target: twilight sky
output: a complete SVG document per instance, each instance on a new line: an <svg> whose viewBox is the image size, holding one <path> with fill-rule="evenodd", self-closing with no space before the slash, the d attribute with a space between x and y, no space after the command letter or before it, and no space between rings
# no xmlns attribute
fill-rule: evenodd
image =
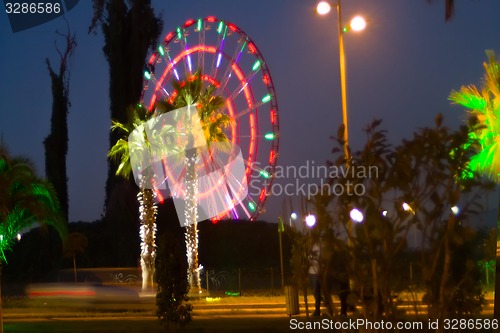
<svg viewBox="0 0 500 333"><path fill-rule="evenodd" d="M444 113L446 125L457 127L463 119L465 114L460 108L451 106L447 99L451 90L470 83L479 84L483 71L482 63L486 60L485 49L492 49L500 54L500 0L457 1L455 18L450 23L444 23L444 1L437 1L431 6L424 0L344 0L343 13L345 23L355 14L363 14L369 22L364 32L345 34L347 71L350 142L355 150L365 141L361 128L375 118L381 118L392 142L396 144L420 127L432 125L436 113ZM320 17L314 13L315 0L203 0L157 1L152 4L164 21L164 35L187 20L211 15L234 23L253 39L262 53L272 75L279 105L281 138L278 163L283 166L322 165L330 158L331 140L341 122L336 16ZM102 216L109 126L108 67L102 51L103 36L87 33L92 14L90 1L81 1L66 17L72 31L76 32L78 47L70 62L70 94L68 171L71 221L93 221ZM45 62L47 56L56 68L59 60L54 45L55 39L63 49L63 40L55 35L55 30L65 32L65 21L61 18L22 32L12 33L6 14L3 9L0 15L0 95L2 103L0 109L0 135L13 154L29 156L34 162L40 175L44 175L44 151L42 141L48 135L52 101L49 77ZM263 219L274 220L281 211L283 196L268 199ZM294 179L280 179L277 184L284 184ZM306 179L301 182L315 182L315 179Z"/></svg>

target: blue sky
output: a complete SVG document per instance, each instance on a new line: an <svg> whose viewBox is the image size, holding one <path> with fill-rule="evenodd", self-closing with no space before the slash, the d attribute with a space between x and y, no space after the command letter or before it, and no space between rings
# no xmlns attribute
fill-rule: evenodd
<svg viewBox="0 0 500 333"><path fill-rule="evenodd" d="M444 1L437 1L431 6L424 0L352 0L343 2L344 21L356 14L362 14L368 19L368 26L362 33L345 35L348 89L350 140L355 149L365 141L361 128L375 118L381 118L392 142L396 144L404 137L409 137L417 128L432 125L436 113L444 113L446 124L456 128L465 116L461 108L451 106L447 98L451 90L470 83L478 84L483 73L482 63L486 60L485 49L492 49L500 54L500 0L457 1L455 18L449 24L444 21ZM299 167L309 161L322 165L329 158L332 143L329 137L335 133L341 122L336 16L318 17L314 12L315 0L186 0L182 1L153 1L153 5L164 20L164 35L189 19L212 15L234 23L253 39L264 56L274 81L279 107L281 131L279 165ZM109 128L108 67L102 51L103 41L101 35L87 34L92 13L90 1L81 1L66 17L72 31L76 33L78 47L70 62L70 96L68 174L70 199L70 220L93 221L102 215ZM0 14L0 69L2 77L0 84L0 134L12 153L25 155L34 160L40 174L44 173L44 153L42 141L48 135L51 107L50 81L45 63L47 57L56 65L58 61L54 40L63 48L62 40L56 36L55 31L65 32L66 24L61 18L22 32L12 33L5 12ZM274 220L281 211L283 197L269 198L263 219Z"/></svg>

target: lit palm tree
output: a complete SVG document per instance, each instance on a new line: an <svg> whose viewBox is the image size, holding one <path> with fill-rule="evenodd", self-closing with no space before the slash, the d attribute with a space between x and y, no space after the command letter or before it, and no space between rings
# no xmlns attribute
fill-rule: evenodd
<svg viewBox="0 0 500 333"><path fill-rule="evenodd" d="M450 100L465 107L470 115L476 118L479 124L479 129L470 135L477 137L480 144L480 152L472 158L469 166L473 169L478 171L484 174L497 183L500 183L500 121L499 117L500 113L500 64L496 61L495 54L491 51L487 51L488 61L484 63L485 74L484 75L481 90L474 85L462 86L459 91L453 91L450 95ZM496 290L500 290L500 275L499 271L500 261L498 255L500 252L499 242L497 240L496 277ZM495 294L495 318L500 317L500 291Z"/></svg>
<svg viewBox="0 0 500 333"><path fill-rule="evenodd" d="M223 97L219 95L215 95L216 87L211 84L206 84L201 73L201 69L188 76L184 81L174 80L172 83L175 93L171 99L157 102L156 108L162 112L167 112L191 105L196 105L202 128L209 150L212 148L211 143L216 142L227 142L228 139L223 129L229 126L231 119L227 114L223 113L225 105L225 101ZM186 194L185 212L186 226L185 238L186 242L188 265L188 277L190 288L195 292L200 290L201 286L198 256L198 230L197 226L198 210L197 198L198 184L198 180L197 173L195 168L199 153L197 149L190 149L185 151L186 178L185 176Z"/></svg>
<svg viewBox="0 0 500 333"><path fill-rule="evenodd" d="M479 140L481 147L479 153L472 158L470 164L471 168L485 174L490 178L496 182L500 182L500 119L498 119L500 112L500 72L499 65L495 59L495 54L487 51L489 62L484 63L485 73L482 84L482 88L480 89L473 85L464 86L458 91L452 91L449 98L452 102L464 106L469 114L477 119L479 123L479 131L472 133Z"/></svg>
<svg viewBox="0 0 500 333"><path fill-rule="evenodd" d="M50 183L38 177L35 173L33 164L29 159L21 157L12 157L9 153L4 145L0 141L0 283L1 281L1 266L6 260L5 252L11 249L20 232L24 229L36 223L43 225L50 225L54 227L62 238L63 238L67 231L67 224L60 211L59 203L55 191ZM1 308L1 288L0 290L0 332L3 332L3 326Z"/></svg>
<svg viewBox="0 0 500 333"><path fill-rule="evenodd" d="M145 186L145 182L150 180L143 177L139 186L139 190L137 197L139 202L140 224L141 252L142 286L143 290L153 287L153 279L155 266L156 248L155 243L156 221L157 208L155 202L156 194L154 190ZM116 171L116 175L121 176L127 179L132 175L131 154L139 152L149 148L144 146L139 142L129 143L128 139L130 134L135 130L140 130L145 137L144 142L148 142L145 135L144 126L148 120L152 119L156 115L139 105L128 109L129 114L127 123L123 124L117 121L113 120L111 130L121 132L123 137L118 140L108 153L108 157L116 162L118 166Z"/></svg>

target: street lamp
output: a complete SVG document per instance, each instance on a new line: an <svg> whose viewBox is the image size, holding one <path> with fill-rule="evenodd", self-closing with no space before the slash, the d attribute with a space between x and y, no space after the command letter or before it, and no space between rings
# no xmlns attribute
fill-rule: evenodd
<svg viewBox="0 0 500 333"><path fill-rule="evenodd" d="M343 33L349 31L347 30L360 31L366 27L366 21L361 16L357 16L352 19L348 27L344 27L342 23L341 8L341 0L337 0L336 4L338 20L338 26L339 59L341 92L342 112L343 125L344 129L343 140L344 156L347 164L350 159L350 156L348 150L348 124L347 101L346 75L345 56L343 38ZM317 5L316 12L321 15L327 15L331 9L331 4L327 1L320 1Z"/></svg>
<svg viewBox="0 0 500 333"><path fill-rule="evenodd" d="M292 220L295 221L297 219L298 215L294 212L292 212L290 216L289 222L290 226L291 228L292 226Z"/></svg>
<svg viewBox="0 0 500 333"><path fill-rule="evenodd" d="M305 219L306 225L310 228L314 227L316 223L316 217L314 215L310 214L308 215L307 215Z"/></svg>
<svg viewBox="0 0 500 333"><path fill-rule="evenodd" d="M353 208L350 212L350 216L353 221L357 223L359 223L363 222L364 218L364 216L362 212L358 209L357 208Z"/></svg>

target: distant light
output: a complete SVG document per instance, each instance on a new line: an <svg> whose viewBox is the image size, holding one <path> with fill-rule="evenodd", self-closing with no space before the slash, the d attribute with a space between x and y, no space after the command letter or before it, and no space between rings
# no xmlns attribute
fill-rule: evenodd
<svg viewBox="0 0 500 333"><path fill-rule="evenodd" d="M310 214L306 216L305 221L307 226L311 228L316 224L316 217L314 215Z"/></svg>
<svg viewBox="0 0 500 333"><path fill-rule="evenodd" d="M459 207L455 205L456 206L451 207L451 210L454 215L458 215L458 214L460 211Z"/></svg>
<svg viewBox="0 0 500 333"><path fill-rule="evenodd" d="M402 207L404 211L410 212L414 214L414 210L412 208L408 203L404 202L403 201Z"/></svg>
<svg viewBox="0 0 500 333"><path fill-rule="evenodd" d="M222 21L220 21L217 29L218 34L220 34L222 32L224 24Z"/></svg>
<svg viewBox="0 0 500 333"><path fill-rule="evenodd" d="M217 69L220 65L222 57L222 53L219 53L218 56L216 65Z"/></svg>
<svg viewBox="0 0 500 333"><path fill-rule="evenodd" d="M270 177L269 171L268 173L266 170L261 170L260 173L261 176L267 179L271 178Z"/></svg>
<svg viewBox="0 0 500 333"><path fill-rule="evenodd" d="M294 211L290 216L292 220L296 220L298 216L297 215Z"/></svg>
<svg viewBox="0 0 500 333"><path fill-rule="evenodd" d="M271 96L272 95L269 94L265 95L262 99L262 103L266 103L270 101L271 100Z"/></svg>
<svg viewBox="0 0 500 333"><path fill-rule="evenodd" d="M383 216L386 217L388 213L388 211L387 210L383 210L382 213Z"/></svg>
<svg viewBox="0 0 500 333"><path fill-rule="evenodd" d="M17 240L20 241L22 237L22 236L19 232L17 235Z"/></svg>
<svg viewBox="0 0 500 333"><path fill-rule="evenodd" d="M260 60L256 60L252 68L253 71L256 71L258 68L259 70L259 68L261 64Z"/></svg>
<svg viewBox="0 0 500 333"><path fill-rule="evenodd" d="M328 14L331 10L331 5L326 1L321 1L317 4L317 8L316 9L318 14L323 15L324 15Z"/></svg>
<svg viewBox="0 0 500 333"><path fill-rule="evenodd" d="M274 133L270 132L268 134L267 132L264 136L266 140L274 140L276 136L275 135Z"/></svg>
<svg viewBox="0 0 500 333"><path fill-rule="evenodd" d="M360 31L364 30L366 26L366 22L365 19L361 16L356 16L351 20L350 25L351 29L355 31Z"/></svg>
<svg viewBox="0 0 500 333"><path fill-rule="evenodd" d="M364 220L364 216L362 212L359 209L355 208L350 211L350 215L351 219L355 222L360 223Z"/></svg>

